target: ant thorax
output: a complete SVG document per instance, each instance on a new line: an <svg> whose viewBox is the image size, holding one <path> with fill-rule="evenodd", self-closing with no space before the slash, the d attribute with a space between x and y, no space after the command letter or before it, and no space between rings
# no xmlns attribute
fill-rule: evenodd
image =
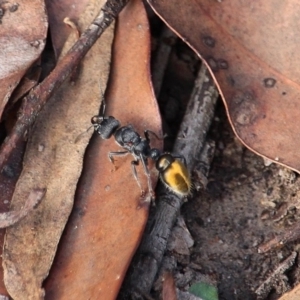
<svg viewBox="0 0 300 300"><path fill-rule="evenodd" d="M114 134L116 142L123 148L127 150L135 156L138 157L142 154L144 158L148 158L151 149L149 143L146 139L141 137L133 128L132 125L128 125L120 128L116 130L115 134Z"/></svg>

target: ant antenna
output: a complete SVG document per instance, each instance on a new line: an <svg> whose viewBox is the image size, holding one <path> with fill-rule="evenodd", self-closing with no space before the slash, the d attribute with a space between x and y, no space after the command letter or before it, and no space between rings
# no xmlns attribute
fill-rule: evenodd
<svg viewBox="0 0 300 300"><path fill-rule="evenodd" d="M89 128L88 126L88 129L77 136L75 140L75 144L77 144L88 131L92 128L93 128L93 126L92 124Z"/></svg>
<svg viewBox="0 0 300 300"><path fill-rule="evenodd" d="M106 104L105 102L105 98L103 90L101 86L101 85L100 81L99 84L101 95L101 103L99 117L103 118L105 113ZM75 140L75 144L79 142L84 135L92 128L95 127L93 123L86 131L85 131L78 135L76 139Z"/></svg>

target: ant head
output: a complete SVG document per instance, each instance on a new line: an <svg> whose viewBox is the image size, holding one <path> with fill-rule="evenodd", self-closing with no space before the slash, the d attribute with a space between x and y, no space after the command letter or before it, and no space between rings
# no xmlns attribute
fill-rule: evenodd
<svg viewBox="0 0 300 300"><path fill-rule="evenodd" d="M96 128L97 126L98 128L99 124L100 126L103 120L103 117L98 115L96 115L92 117L91 120L92 125Z"/></svg>
<svg viewBox="0 0 300 300"><path fill-rule="evenodd" d="M95 115L97 116L93 116L91 120L92 125L97 133L104 139L108 139L114 134L118 127L120 127L120 122L113 117L111 116L107 117L99 116Z"/></svg>
<svg viewBox="0 0 300 300"><path fill-rule="evenodd" d="M171 154L167 153L166 153L159 156L156 162L156 167L159 172L162 172L166 170L175 160L175 159Z"/></svg>

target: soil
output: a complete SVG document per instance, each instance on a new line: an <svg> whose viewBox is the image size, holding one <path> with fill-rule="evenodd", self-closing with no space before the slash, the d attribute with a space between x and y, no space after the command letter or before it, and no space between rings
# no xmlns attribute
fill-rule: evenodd
<svg viewBox="0 0 300 300"><path fill-rule="evenodd" d="M227 300L238 299L276 299L299 281L299 270L297 257L289 270L283 261L299 248L299 243L290 243L282 248L263 254L258 254L258 246L272 238L293 224L299 222L300 216L299 212L300 202L299 198L300 180L296 173L276 164L266 161L246 148L235 136L229 124L222 101L220 99L208 138L216 143L215 153L208 178L206 190L196 191L180 209L183 219L179 219L179 225L175 226L164 261L161 274L165 268L172 269L177 289L185 292L193 282L202 281L217 285L219 299ZM177 41L172 51L159 98L165 130L169 137L166 142L166 150L170 149L190 94L200 63L196 55L181 41ZM159 277L151 295L157 300L161 287L161 277ZM280 273L273 274L278 266L283 267ZM184 299L183 293L179 299Z"/></svg>

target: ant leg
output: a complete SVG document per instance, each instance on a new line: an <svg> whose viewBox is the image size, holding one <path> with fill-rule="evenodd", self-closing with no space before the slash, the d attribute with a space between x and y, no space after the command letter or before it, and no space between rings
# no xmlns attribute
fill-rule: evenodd
<svg viewBox="0 0 300 300"><path fill-rule="evenodd" d="M184 156L180 155L171 155L175 158L181 159L186 167L187 167L187 165L186 158Z"/></svg>
<svg viewBox="0 0 300 300"><path fill-rule="evenodd" d="M144 196L145 192L142 188L141 184L138 178L136 167L137 166L139 165L139 161L137 160L131 162L132 170L133 175L141 191L141 196Z"/></svg>
<svg viewBox="0 0 300 300"><path fill-rule="evenodd" d="M112 157L119 156L125 156L130 153L127 151L120 151L118 152L109 152L108 155L110 162L114 164L114 158Z"/></svg>
<svg viewBox="0 0 300 300"><path fill-rule="evenodd" d="M185 166L186 168L187 166L186 158L184 156L180 155L172 155L173 157L178 159L182 160Z"/></svg>
<svg viewBox="0 0 300 300"><path fill-rule="evenodd" d="M103 90L102 89L100 82L99 84L101 95L101 102L100 111L99 115L103 117L105 114L106 104Z"/></svg>
<svg viewBox="0 0 300 300"><path fill-rule="evenodd" d="M144 172L147 177L148 182L148 186L149 192L151 196L151 198L155 198L155 194L153 190L152 185L150 173L145 160L142 154L140 154L139 157L142 163L144 170Z"/></svg>
<svg viewBox="0 0 300 300"><path fill-rule="evenodd" d="M150 133L154 136L157 138L155 139L162 140L167 136L160 137L154 132L150 130L145 130L144 133L145 137L148 142L150 142Z"/></svg>

